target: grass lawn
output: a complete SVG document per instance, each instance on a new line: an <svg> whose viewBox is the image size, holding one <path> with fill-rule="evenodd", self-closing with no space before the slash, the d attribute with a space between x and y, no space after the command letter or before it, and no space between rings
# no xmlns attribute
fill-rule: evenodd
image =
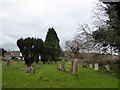
<svg viewBox="0 0 120 90"><path fill-rule="evenodd" d="M74 76L69 73L70 72L65 72L57 69L57 64L45 64L39 63L39 68L38 68L36 73L34 74L26 73L26 71L19 68L23 68L27 66L21 62L18 63L14 61L11 66L7 67L5 61L3 61L2 68L2 87L5 88L118 88L118 79L109 74L105 73L101 73L98 71L92 70L88 68L83 68L79 67L78 72L78 76ZM66 63L66 68L70 70L70 65Z"/></svg>

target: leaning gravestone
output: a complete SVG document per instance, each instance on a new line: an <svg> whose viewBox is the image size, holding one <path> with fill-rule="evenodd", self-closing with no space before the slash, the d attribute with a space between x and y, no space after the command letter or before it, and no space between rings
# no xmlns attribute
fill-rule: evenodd
<svg viewBox="0 0 120 90"><path fill-rule="evenodd" d="M74 75L78 74L77 73L78 65L78 60L76 58L72 63L71 69L71 73Z"/></svg>
<svg viewBox="0 0 120 90"><path fill-rule="evenodd" d="M109 71L110 71L109 65L105 65L106 70Z"/></svg>
<svg viewBox="0 0 120 90"><path fill-rule="evenodd" d="M94 70L99 70L99 68L98 63L95 63L95 67Z"/></svg>
<svg viewBox="0 0 120 90"><path fill-rule="evenodd" d="M93 68L93 64L90 64L90 68L92 69Z"/></svg>

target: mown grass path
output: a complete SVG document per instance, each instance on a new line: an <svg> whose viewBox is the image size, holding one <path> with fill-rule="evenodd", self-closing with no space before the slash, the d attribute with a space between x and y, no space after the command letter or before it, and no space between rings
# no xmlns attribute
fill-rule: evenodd
<svg viewBox="0 0 120 90"><path fill-rule="evenodd" d="M17 63L18 62L12 62L12 65L9 67L6 66L6 62L3 62L2 69L2 84L3 88L118 88L118 79L117 79L111 75L107 74L98 72L100 71L95 71L88 68L80 68L80 66L78 70L78 74L79 75L75 76L72 75L68 72L61 71L57 69L57 64L44 64L40 63L36 73L35 74L25 73L27 72L23 69L19 69L21 68L25 68L27 66L21 62ZM66 68L70 70L70 65L66 63Z"/></svg>

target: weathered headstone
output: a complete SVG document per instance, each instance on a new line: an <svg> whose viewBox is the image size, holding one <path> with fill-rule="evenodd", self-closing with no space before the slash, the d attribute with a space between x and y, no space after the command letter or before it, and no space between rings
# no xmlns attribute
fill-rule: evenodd
<svg viewBox="0 0 120 90"><path fill-rule="evenodd" d="M95 67L94 70L99 70L99 68L98 63L95 63Z"/></svg>
<svg viewBox="0 0 120 90"><path fill-rule="evenodd" d="M62 66L60 62L59 67L61 68L59 68L61 71Z"/></svg>
<svg viewBox="0 0 120 90"><path fill-rule="evenodd" d="M93 64L90 64L90 68L92 69L93 68Z"/></svg>
<svg viewBox="0 0 120 90"><path fill-rule="evenodd" d="M61 70L65 70L65 62L66 61L62 60L61 65Z"/></svg>
<svg viewBox="0 0 120 90"><path fill-rule="evenodd" d="M58 63L58 69L61 70L65 70L65 61L63 60L62 62Z"/></svg>
<svg viewBox="0 0 120 90"><path fill-rule="evenodd" d="M8 59L7 62L7 66L10 66L11 64L11 60Z"/></svg>
<svg viewBox="0 0 120 90"><path fill-rule="evenodd" d="M77 73L78 65L78 60L76 58L72 63L71 69L71 73L74 75L78 74Z"/></svg>
<svg viewBox="0 0 120 90"><path fill-rule="evenodd" d="M110 71L109 65L105 65L106 70L109 71Z"/></svg>

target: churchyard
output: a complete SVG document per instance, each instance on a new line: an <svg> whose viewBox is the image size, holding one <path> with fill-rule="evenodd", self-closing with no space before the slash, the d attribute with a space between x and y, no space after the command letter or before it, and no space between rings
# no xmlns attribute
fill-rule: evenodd
<svg viewBox="0 0 120 90"><path fill-rule="evenodd" d="M0 86L2 85L2 88L119 88L118 83L120 79L120 71L119 73L120 65L119 67L120 61L120 22L119 24L120 18L120 3L114 2L115 3L105 2L101 2L97 4L95 11L93 9L93 18L91 18L93 21L93 25L86 23L81 23L75 28L78 30L75 34L69 30L76 30L69 22L67 26L71 28L71 29L64 27L64 25L60 26L52 23L48 29L45 39L42 38L42 32L46 29L40 29L41 25L45 25L45 28L50 25L35 23L26 25L23 23L19 26L25 25L23 26L35 25L39 24L38 28L31 29L31 33L29 36L29 31L27 37L20 34L19 38L20 39L16 38L14 43L19 48L12 48L15 50L20 50L18 51L9 51L0 48L1 55L0 53L0 63L2 71L0 72L2 77L2 84L0 81ZM67 19L62 18L64 23L66 21L72 22L67 16ZM5 45L9 46L8 49L12 50L11 43ZM21 29L20 27L16 33L20 33ZM35 29L41 31L39 32L34 32ZM59 23L62 20L59 20L54 17ZM62 11L55 8L55 11ZM79 9L75 8L75 12L76 10L80 11ZM71 18L75 19L72 14ZM88 22L86 17L84 20ZM87 12L82 7L81 9ZM68 34L65 37L64 33ZM12 34L7 36L12 37ZM73 14L78 15L77 12ZM8 28L6 32L10 31ZM30 35L35 33L37 35ZM82 17L79 16L81 21ZM72 2L70 6L74 4ZM57 28L55 30L53 26ZM67 36L71 33L71 36ZM63 42L66 45L62 45ZM62 12L61 16L64 15ZM32 6L31 4L27 6ZM57 14L55 12L55 17ZM49 13L45 15L50 15ZM7 26L8 24L3 26ZM27 32L23 32L24 34ZM60 38L57 36L61 36ZM5 40L9 40L8 38ZM32 5L35 6L37 5ZM53 13L54 9L52 12ZM12 26L15 27L17 26ZM14 36L15 37L18 35Z"/></svg>
<svg viewBox="0 0 120 90"><path fill-rule="evenodd" d="M76 58L73 62L63 61L59 61L56 63L44 64L41 62L38 63L40 64L35 64L34 66L36 69L35 73L28 73L26 72L27 68L23 60L18 62L16 61L11 61L11 65L7 66L8 62L7 61L3 61L2 64L2 88L118 88L118 79L112 75L107 73L106 74L107 70L104 71L106 72L101 72L101 70L99 68L98 63L87 65L87 67L82 67L83 64L79 63L78 62ZM107 68L108 68L108 66L104 66Z"/></svg>

